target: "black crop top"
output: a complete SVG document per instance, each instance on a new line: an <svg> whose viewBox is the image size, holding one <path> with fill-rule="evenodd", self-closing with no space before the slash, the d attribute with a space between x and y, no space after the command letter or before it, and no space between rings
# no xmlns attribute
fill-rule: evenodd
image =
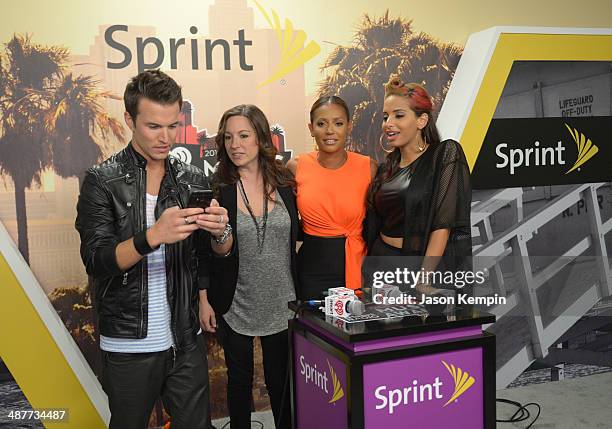
<svg viewBox="0 0 612 429"><path fill-rule="evenodd" d="M404 233L405 203L405 192L409 185L412 177L412 166L407 166L399 169L392 177L382 183L381 187L375 195L374 202L375 209L382 222L380 232L389 237L403 237Z"/></svg>

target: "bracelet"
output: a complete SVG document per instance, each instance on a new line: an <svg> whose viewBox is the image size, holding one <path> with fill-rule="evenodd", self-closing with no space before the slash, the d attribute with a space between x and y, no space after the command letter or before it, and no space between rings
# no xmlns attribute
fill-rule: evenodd
<svg viewBox="0 0 612 429"><path fill-rule="evenodd" d="M226 253L222 255L218 254L216 256L220 258L226 258L232 254L233 249L229 248L231 249Z"/></svg>
<svg viewBox="0 0 612 429"><path fill-rule="evenodd" d="M220 236L218 237L212 236L215 241L217 245L221 245L225 244L231 235L232 233L232 228L229 222L228 221L225 228Z"/></svg>
<svg viewBox="0 0 612 429"><path fill-rule="evenodd" d="M146 238L146 230L143 230L134 235L133 240L134 246L136 250L141 256L145 256L153 252L160 247L152 248L148 242Z"/></svg>

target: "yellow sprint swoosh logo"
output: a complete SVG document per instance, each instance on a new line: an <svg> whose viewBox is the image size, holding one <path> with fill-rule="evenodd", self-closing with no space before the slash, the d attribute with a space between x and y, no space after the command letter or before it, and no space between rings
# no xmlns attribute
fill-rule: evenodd
<svg viewBox="0 0 612 429"><path fill-rule="evenodd" d="M339 400L344 396L344 392L339 380L337 376L335 371L328 360L327 361L331 375L333 383L333 394L331 398L328 403L331 404Z"/></svg>
<svg viewBox="0 0 612 429"><path fill-rule="evenodd" d="M475 383L475 379L471 376L470 376L468 372L464 371L460 368L456 367L452 364L449 366L445 361L441 361L453 378L454 382L454 391L452 395L449 400L445 403L443 407L454 401L458 398L464 393Z"/></svg>
<svg viewBox="0 0 612 429"><path fill-rule="evenodd" d="M576 160L574 164L565 174L567 174L573 171L585 163L590 159L597 154L599 150L597 146L592 143L585 135L581 133L576 129L564 124L570 133L577 146L578 150L578 155Z"/></svg>
<svg viewBox="0 0 612 429"><path fill-rule="evenodd" d="M292 22L286 18L284 31L282 28L279 17L275 11L271 9L272 18L257 0L254 0L254 2L272 29L275 30L276 36L279 43L281 54L280 60L269 78L258 85L258 87L264 86L282 77L298 68L317 55L321 50L320 46L315 42L311 41L304 47L307 38L306 33L302 30L295 31Z"/></svg>

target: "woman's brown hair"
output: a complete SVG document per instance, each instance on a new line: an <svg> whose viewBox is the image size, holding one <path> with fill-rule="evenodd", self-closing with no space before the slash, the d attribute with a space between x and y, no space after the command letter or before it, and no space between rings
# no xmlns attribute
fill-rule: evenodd
<svg viewBox="0 0 612 429"><path fill-rule="evenodd" d="M258 163L263 179L265 196L270 200L274 201L274 193L278 187L296 186L291 172L280 161L276 159L277 151L272 141L270 126L265 114L255 105L243 104L234 107L226 111L222 116L219 123L218 130L215 140L218 149L217 158L219 162L216 168L213 186L216 196L220 186L234 184L239 180L238 170L229 157L225 145L225 135L227 123L230 117L239 116L247 118L256 133L259 148L258 155Z"/></svg>

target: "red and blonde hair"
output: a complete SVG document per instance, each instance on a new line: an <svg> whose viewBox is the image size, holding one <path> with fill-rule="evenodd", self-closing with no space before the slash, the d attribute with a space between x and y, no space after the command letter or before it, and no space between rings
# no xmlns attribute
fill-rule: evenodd
<svg viewBox="0 0 612 429"><path fill-rule="evenodd" d="M412 111L416 111L431 112L433 109L433 104L431 98L423 86L416 83L404 83L397 74L392 74L389 79L389 80L385 85L385 98L391 95L397 95L407 97L410 103Z"/></svg>
<svg viewBox="0 0 612 429"><path fill-rule="evenodd" d="M398 74L391 74L388 82L384 85L385 93L385 99L391 96L399 96L407 99L411 109L418 118L423 114L427 114L428 120L426 126L420 130L421 136L425 142L431 145L437 145L440 141L440 137L432 114L434 107L433 102L431 97L424 87L416 83L404 83ZM373 200L374 196L384 181L393 175L398 170L401 157L400 149L396 148L387 155L387 156L381 172L376 177L372 183L368 197L369 204L373 204Z"/></svg>

